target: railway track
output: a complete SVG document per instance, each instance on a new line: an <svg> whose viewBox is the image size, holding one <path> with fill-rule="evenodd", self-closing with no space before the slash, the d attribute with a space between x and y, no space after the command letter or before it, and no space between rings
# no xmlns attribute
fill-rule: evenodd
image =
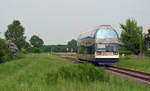
<svg viewBox="0 0 150 91"><path fill-rule="evenodd" d="M150 85L150 74L138 71L128 69L119 67L111 66L107 66L105 69L106 71L114 74L117 75L123 76L128 78L132 80L135 80L139 82L145 83L149 85ZM71 57L60 57L68 60L69 60L73 62L80 63L84 62L82 61L81 61L75 58Z"/></svg>
<svg viewBox="0 0 150 91"><path fill-rule="evenodd" d="M106 67L105 70L111 73L123 76L128 78L132 80L135 80L140 82L145 83L150 85L150 74L138 71L128 69L124 68L117 67L111 66L110 67Z"/></svg>
<svg viewBox="0 0 150 91"><path fill-rule="evenodd" d="M83 63L84 62L75 58L66 56L62 56L61 58L63 58L73 62L79 63Z"/></svg>

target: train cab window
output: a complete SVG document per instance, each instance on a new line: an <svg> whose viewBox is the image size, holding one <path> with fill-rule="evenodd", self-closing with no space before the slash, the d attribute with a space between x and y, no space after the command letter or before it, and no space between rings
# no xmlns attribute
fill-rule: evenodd
<svg viewBox="0 0 150 91"><path fill-rule="evenodd" d="M118 39L118 35L116 31L114 30L110 30L102 29L104 30L100 29L102 30L98 30L96 37L96 38L101 39L110 38L114 39Z"/></svg>
<svg viewBox="0 0 150 91"><path fill-rule="evenodd" d="M118 44L97 44L97 52L118 52Z"/></svg>
<svg viewBox="0 0 150 91"><path fill-rule="evenodd" d="M101 51L106 51L106 47L105 44L97 44L97 51L103 52Z"/></svg>

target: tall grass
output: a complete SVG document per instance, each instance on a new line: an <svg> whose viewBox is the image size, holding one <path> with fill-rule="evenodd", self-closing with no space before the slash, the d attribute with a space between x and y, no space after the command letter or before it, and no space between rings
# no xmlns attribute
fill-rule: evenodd
<svg viewBox="0 0 150 91"><path fill-rule="evenodd" d="M88 83L96 81L103 81L101 82L107 81L109 80L109 76L105 74L105 72L101 69L97 68L92 65L88 63L83 63L85 64L81 64L72 66L64 66L60 68L59 68L57 72L53 73L50 72L46 74L46 78L45 79L48 84L58 82L60 80L75 81L83 82L84 83Z"/></svg>
<svg viewBox="0 0 150 91"><path fill-rule="evenodd" d="M125 57L121 57L119 61L119 62L116 63L117 66L122 67L123 67L135 70L140 71L141 71L145 72L150 73L150 57L142 56L138 56L134 57L130 56L123 56Z"/></svg>
<svg viewBox="0 0 150 91"><path fill-rule="evenodd" d="M64 52L54 52L51 54L58 56L68 56L73 57L77 57L77 54L76 53Z"/></svg>
<svg viewBox="0 0 150 91"><path fill-rule="evenodd" d="M113 76L108 74L103 71L103 69L95 67L92 65L87 63L81 64L77 64L55 56L50 56L46 54L29 54L31 55L26 55L24 58L0 64L0 91L61 91L111 91L149 91L150 87L148 86L137 83L118 76Z"/></svg>

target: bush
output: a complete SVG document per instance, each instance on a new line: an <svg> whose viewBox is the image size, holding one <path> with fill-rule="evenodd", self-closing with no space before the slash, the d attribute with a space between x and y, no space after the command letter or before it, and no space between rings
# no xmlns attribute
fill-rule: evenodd
<svg viewBox="0 0 150 91"><path fill-rule="evenodd" d="M129 60L131 58L128 56L124 56L120 57L120 60Z"/></svg>
<svg viewBox="0 0 150 91"><path fill-rule="evenodd" d="M13 58L13 54L7 47L7 43L6 45L5 40L1 39L0 40L0 63L1 63L11 60Z"/></svg>
<svg viewBox="0 0 150 91"><path fill-rule="evenodd" d="M149 57L150 57L150 50L148 50L144 52L145 55Z"/></svg>
<svg viewBox="0 0 150 91"><path fill-rule="evenodd" d="M53 73L55 72L47 73L45 78L45 82L46 80L47 84L59 82L57 81L61 80L76 81L85 82L87 83L95 81L108 81L109 79L108 75L104 74L104 71L101 69L95 67L91 64L85 63L84 64L74 65L75 66L61 67L57 72Z"/></svg>
<svg viewBox="0 0 150 91"><path fill-rule="evenodd" d="M23 52L25 51L19 51L17 54L17 59L23 58L25 53Z"/></svg>
<svg viewBox="0 0 150 91"><path fill-rule="evenodd" d="M121 55L124 54L128 55L133 54L133 52L128 50L119 50L119 54Z"/></svg>
<svg viewBox="0 0 150 91"><path fill-rule="evenodd" d="M41 53L40 49L35 47L31 47L26 50L28 53Z"/></svg>
<svg viewBox="0 0 150 91"><path fill-rule="evenodd" d="M27 54L28 53L26 49L22 48L19 53L21 52L21 54Z"/></svg>

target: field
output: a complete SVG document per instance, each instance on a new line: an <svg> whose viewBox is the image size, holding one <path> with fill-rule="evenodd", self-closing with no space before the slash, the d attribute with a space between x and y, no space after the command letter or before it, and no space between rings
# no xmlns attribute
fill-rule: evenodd
<svg viewBox="0 0 150 91"><path fill-rule="evenodd" d="M52 55L61 56L66 56L73 57L77 57L77 54L76 53L72 53L68 52L69 53L59 52L55 52L51 54L54 54Z"/></svg>
<svg viewBox="0 0 150 91"><path fill-rule="evenodd" d="M25 55L25 57L21 59L11 61L6 63L0 64L0 91L61 91L111 91L149 91L150 87L139 83L122 78L118 76L109 75L109 74L104 72L102 68L95 67L92 65L88 63L80 64L73 63L55 56L51 56L46 54L31 54L29 55Z"/></svg>
<svg viewBox="0 0 150 91"><path fill-rule="evenodd" d="M144 72L150 73L150 57L142 56L124 56L126 57L121 57L118 63L115 64L119 67L122 67L131 69Z"/></svg>
<svg viewBox="0 0 150 91"><path fill-rule="evenodd" d="M127 56L122 57L124 56L122 56L120 57L119 62L115 63L116 66L121 67L122 67L135 70L144 72L149 73L150 73L150 57L142 56L131 55ZM54 53L55 55L62 56L69 56L76 57L76 54L68 53Z"/></svg>

